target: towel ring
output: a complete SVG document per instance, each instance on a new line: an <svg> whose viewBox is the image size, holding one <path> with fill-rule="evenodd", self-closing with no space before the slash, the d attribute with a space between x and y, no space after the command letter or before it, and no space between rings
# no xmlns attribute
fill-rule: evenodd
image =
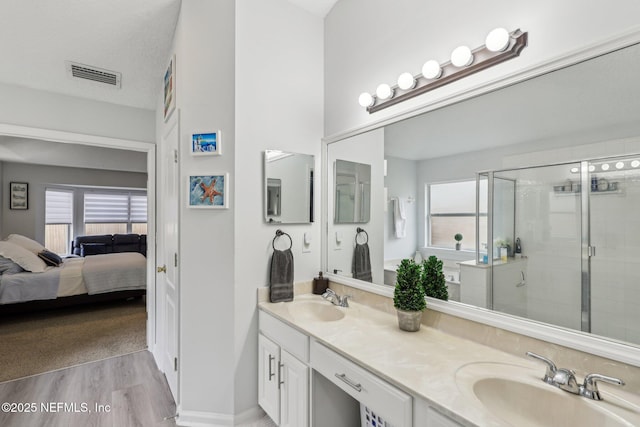
<svg viewBox="0 0 640 427"><path fill-rule="evenodd" d="M275 242L277 238L283 236L281 235L285 235L289 238L290 242L290 247L287 249L291 249L292 247L292 240L291 236L287 233L282 231L283 230L278 229L277 231L276 229L276 235L272 241L272 247L275 251Z"/></svg>
<svg viewBox="0 0 640 427"><path fill-rule="evenodd" d="M365 240L364 244L367 244L369 239L368 233L363 229L359 227L357 229L356 237L355 235L355 240L356 244L358 244L358 240L357 240L360 233L364 233L366 237L366 242Z"/></svg>

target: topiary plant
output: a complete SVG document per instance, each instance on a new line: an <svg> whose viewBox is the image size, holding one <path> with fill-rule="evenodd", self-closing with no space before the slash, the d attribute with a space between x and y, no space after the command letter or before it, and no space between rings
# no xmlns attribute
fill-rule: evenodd
<svg viewBox="0 0 640 427"><path fill-rule="evenodd" d="M445 277L443 271L443 262L435 256L430 256L427 260L423 261L422 266L421 282L425 293L427 296L443 300L448 300L448 290L447 290Z"/></svg>
<svg viewBox="0 0 640 427"><path fill-rule="evenodd" d="M397 275L394 293L394 307L400 310L407 311L423 311L426 307L424 289L421 283L421 266L412 259L403 259L396 271Z"/></svg>
<svg viewBox="0 0 640 427"><path fill-rule="evenodd" d="M463 235L459 233L458 233L454 235L454 239L458 242L459 242L463 239Z"/></svg>

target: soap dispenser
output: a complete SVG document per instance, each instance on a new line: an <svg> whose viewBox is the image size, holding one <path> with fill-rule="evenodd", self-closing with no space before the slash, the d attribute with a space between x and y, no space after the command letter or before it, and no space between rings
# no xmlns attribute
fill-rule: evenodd
<svg viewBox="0 0 640 427"><path fill-rule="evenodd" d="M319 275L319 276L313 279L313 293L319 295L321 295L326 292L326 291L328 287L328 279L323 277L323 274L320 270Z"/></svg>

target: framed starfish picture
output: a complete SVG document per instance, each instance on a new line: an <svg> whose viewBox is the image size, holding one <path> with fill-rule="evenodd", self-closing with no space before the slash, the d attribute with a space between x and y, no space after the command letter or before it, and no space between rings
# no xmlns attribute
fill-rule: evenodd
<svg viewBox="0 0 640 427"><path fill-rule="evenodd" d="M229 173L224 174L206 175L190 175L188 178L188 207L193 208L228 209L228 197Z"/></svg>

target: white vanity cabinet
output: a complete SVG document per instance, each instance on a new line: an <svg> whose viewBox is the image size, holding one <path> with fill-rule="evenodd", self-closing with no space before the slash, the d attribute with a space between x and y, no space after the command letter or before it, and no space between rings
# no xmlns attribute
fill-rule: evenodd
<svg viewBox="0 0 640 427"><path fill-rule="evenodd" d="M259 315L260 328L259 341L259 404L276 424L281 427L307 427L309 423L309 369L307 365L308 359L308 337L260 310Z"/></svg>

